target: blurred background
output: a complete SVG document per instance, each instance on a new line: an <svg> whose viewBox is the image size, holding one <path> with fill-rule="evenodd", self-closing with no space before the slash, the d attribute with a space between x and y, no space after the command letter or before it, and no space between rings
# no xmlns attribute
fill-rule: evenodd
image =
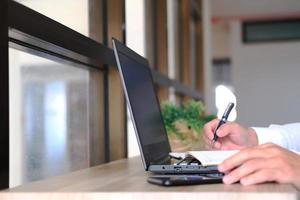
<svg viewBox="0 0 300 200"><path fill-rule="evenodd" d="M266 126L300 121L299 101L300 97L300 0L294 0L129 0L15 0L19 3L107 47L111 47L111 36L117 37L135 51L149 60L150 67L167 81L169 85L156 83L158 97L161 102L167 100L180 104L190 99L203 100L207 114L219 114L230 100L237 103L236 113L230 118L246 126ZM10 186L16 186L24 183L89 167L106 162L139 154L138 148L130 117L126 109L118 74L115 69L107 71L95 70L82 65L43 55L36 51L27 51L10 45L9 51L10 119Z"/></svg>

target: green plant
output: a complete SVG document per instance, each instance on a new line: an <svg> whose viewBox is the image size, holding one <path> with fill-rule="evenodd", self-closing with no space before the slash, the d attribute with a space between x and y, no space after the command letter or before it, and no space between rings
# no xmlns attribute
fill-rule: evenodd
<svg viewBox="0 0 300 200"><path fill-rule="evenodd" d="M201 135L204 124L216 117L215 115L204 115L205 107L201 101L190 100L182 105L177 105L174 103L167 101L162 103L162 112L163 118L168 135L176 134L174 135L183 142L190 142L192 136L182 132L175 123L180 123L184 124L189 130L193 131L197 138Z"/></svg>

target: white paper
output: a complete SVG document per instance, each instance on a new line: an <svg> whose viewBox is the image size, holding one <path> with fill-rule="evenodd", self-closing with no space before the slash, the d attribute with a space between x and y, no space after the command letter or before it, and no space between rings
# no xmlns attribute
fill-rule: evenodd
<svg viewBox="0 0 300 200"><path fill-rule="evenodd" d="M189 151L188 154L192 156L201 162L202 165L205 166L217 165L221 163L226 159L238 152L238 150L230 150L226 151Z"/></svg>

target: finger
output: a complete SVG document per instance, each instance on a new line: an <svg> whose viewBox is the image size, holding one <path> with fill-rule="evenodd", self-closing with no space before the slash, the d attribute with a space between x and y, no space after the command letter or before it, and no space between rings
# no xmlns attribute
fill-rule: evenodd
<svg viewBox="0 0 300 200"><path fill-rule="evenodd" d="M221 150L222 148L222 144L218 141L216 141L213 146L214 149L217 150Z"/></svg>
<svg viewBox="0 0 300 200"><path fill-rule="evenodd" d="M205 135L210 139L214 138L213 137L213 135L215 128L217 125L219 121L219 119L215 119L205 124L203 128L204 134Z"/></svg>
<svg viewBox="0 0 300 200"><path fill-rule="evenodd" d="M257 184L265 182L276 181L278 176L278 171L275 169L261 169L247 176L242 178L240 181L241 184L244 185L250 185Z"/></svg>
<svg viewBox="0 0 300 200"><path fill-rule="evenodd" d="M214 150L221 150L221 143L216 141L212 146L212 144L210 141L209 148L209 149Z"/></svg>
<svg viewBox="0 0 300 200"><path fill-rule="evenodd" d="M232 148L230 146L221 144L221 145L220 149L226 151L226 150L230 150Z"/></svg>
<svg viewBox="0 0 300 200"><path fill-rule="evenodd" d="M253 159L246 162L239 167L235 169L223 177L223 182L226 184L231 184L236 182L258 170L265 167L266 166L266 162L265 159L259 158L255 159Z"/></svg>
<svg viewBox="0 0 300 200"><path fill-rule="evenodd" d="M256 147L254 148L248 148L244 149L230 157L221 163L218 167L219 171L221 171L222 172L231 170L239 166L248 160L256 158L266 158L270 156L264 151L266 150L262 149Z"/></svg>
<svg viewBox="0 0 300 200"><path fill-rule="evenodd" d="M228 135L233 132L238 130L241 129L239 125L236 123L230 122L228 122L219 127L219 129L217 131L217 135L222 138L223 137L227 136Z"/></svg>
<svg viewBox="0 0 300 200"><path fill-rule="evenodd" d="M268 142L270 143L267 143L256 146L259 148L265 149L268 148L279 148L281 147L273 143Z"/></svg>
<svg viewBox="0 0 300 200"><path fill-rule="evenodd" d="M210 136L203 134L203 136L202 137L205 142L207 142L211 143L211 142L213 139L213 134L210 135Z"/></svg>
<svg viewBox="0 0 300 200"><path fill-rule="evenodd" d="M221 144L220 142L216 141L212 147L212 140L208 139L207 137L203 137L203 138L205 149L207 149L220 150L221 148Z"/></svg>

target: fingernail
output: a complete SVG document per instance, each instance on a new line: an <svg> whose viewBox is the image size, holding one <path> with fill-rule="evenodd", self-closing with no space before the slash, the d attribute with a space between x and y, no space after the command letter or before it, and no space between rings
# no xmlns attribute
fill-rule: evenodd
<svg viewBox="0 0 300 200"><path fill-rule="evenodd" d="M225 171L224 167L225 168L223 164L219 164L221 165L218 165L218 169L220 172L224 172Z"/></svg>
<svg viewBox="0 0 300 200"><path fill-rule="evenodd" d="M232 179L229 175L227 175L223 177L223 182L226 184L230 184Z"/></svg>

